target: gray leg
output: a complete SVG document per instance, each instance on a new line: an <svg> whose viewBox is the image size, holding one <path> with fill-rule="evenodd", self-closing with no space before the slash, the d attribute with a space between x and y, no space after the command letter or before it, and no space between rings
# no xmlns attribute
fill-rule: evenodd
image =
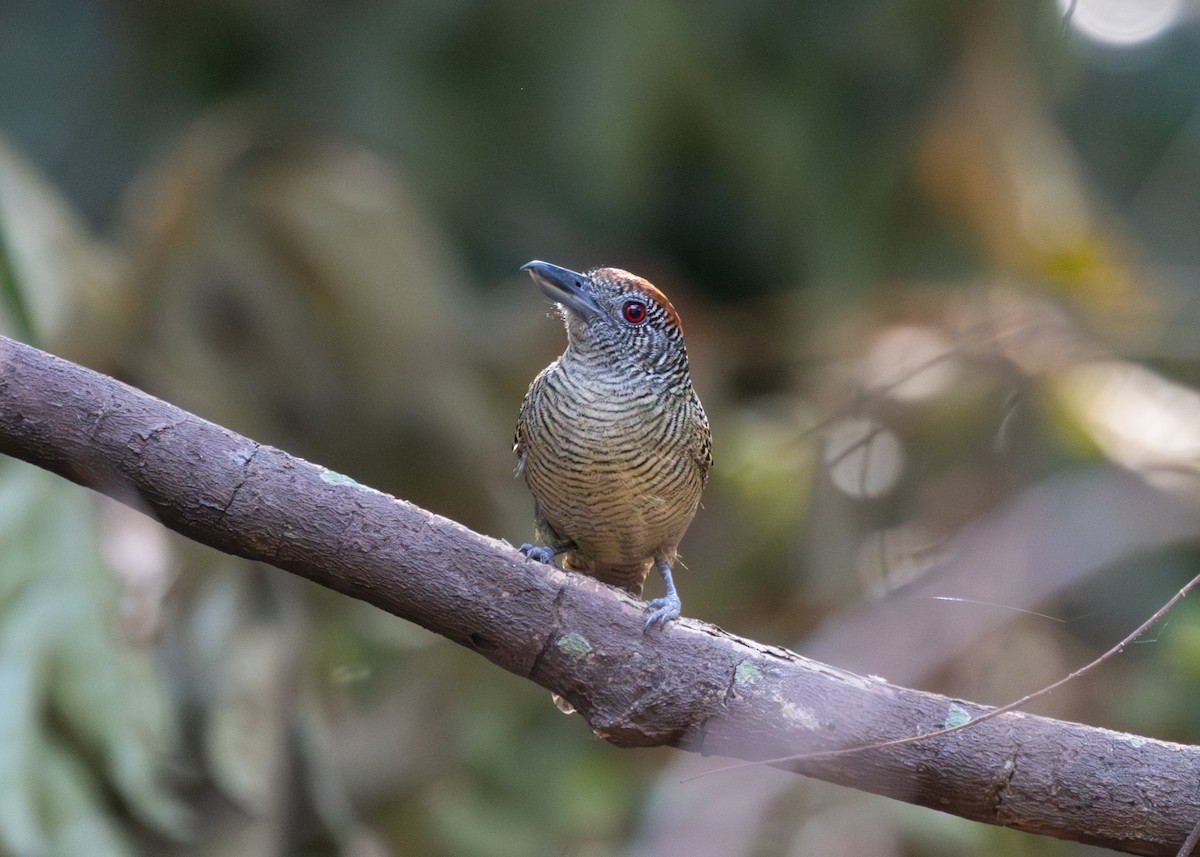
<svg viewBox="0 0 1200 857"><path fill-rule="evenodd" d="M666 591L665 596L654 599L648 603L648 614L645 621L645 626L649 628L655 625L663 628L669 621L679 618L681 610L681 602L677 594L673 581L669 564L663 559L657 559L656 565L663 580Z"/></svg>

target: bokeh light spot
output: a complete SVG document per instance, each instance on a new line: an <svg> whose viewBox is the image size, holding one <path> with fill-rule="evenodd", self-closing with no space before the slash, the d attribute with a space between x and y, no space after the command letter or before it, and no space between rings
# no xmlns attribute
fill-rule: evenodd
<svg viewBox="0 0 1200 857"><path fill-rule="evenodd" d="M905 460L902 444L894 433L873 420L862 418L850 418L836 422L830 429L826 441L825 458L833 483L845 494L858 498L878 498L893 488L903 471Z"/></svg>
<svg viewBox="0 0 1200 857"><path fill-rule="evenodd" d="M1059 7L1073 29L1081 35L1094 41L1116 46L1130 46L1156 38L1178 22L1182 12L1182 0L1058 0Z"/></svg>

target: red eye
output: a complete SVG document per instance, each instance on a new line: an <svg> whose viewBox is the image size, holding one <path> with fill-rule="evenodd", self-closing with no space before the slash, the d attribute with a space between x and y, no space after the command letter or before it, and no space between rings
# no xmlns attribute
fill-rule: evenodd
<svg viewBox="0 0 1200 857"><path fill-rule="evenodd" d="M645 321L647 316L646 306L642 301L636 300L629 300L624 304L622 312L625 321L631 324L637 325Z"/></svg>

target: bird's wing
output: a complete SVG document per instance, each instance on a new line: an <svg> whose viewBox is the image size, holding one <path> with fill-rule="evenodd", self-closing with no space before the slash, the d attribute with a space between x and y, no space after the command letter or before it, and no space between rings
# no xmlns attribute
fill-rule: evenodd
<svg viewBox="0 0 1200 857"><path fill-rule="evenodd" d="M712 436L707 418L699 399L693 390L691 398L691 406L693 413L692 423L694 434L694 453L701 477L701 485L705 485L713 462L712 453Z"/></svg>
<svg viewBox="0 0 1200 857"><path fill-rule="evenodd" d="M527 426L529 415L531 397L534 395L534 389L540 378L540 374L530 386L521 404L515 429L513 451L518 459L514 475L520 475L525 465L527 450Z"/></svg>
<svg viewBox="0 0 1200 857"><path fill-rule="evenodd" d="M526 455L523 422L519 420L515 431L513 451L517 458L517 464L515 470L515 475L521 475L525 464Z"/></svg>

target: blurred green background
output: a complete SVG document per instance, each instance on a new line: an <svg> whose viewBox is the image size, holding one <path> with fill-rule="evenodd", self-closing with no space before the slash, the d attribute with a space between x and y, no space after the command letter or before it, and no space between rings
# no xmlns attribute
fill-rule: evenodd
<svg viewBox="0 0 1200 857"><path fill-rule="evenodd" d="M1194 470L1200 455L1200 241L1200 28L1183 0L806 3L284 2L280 0L0 0L0 331L124 379L178 405L516 544L531 536L532 500L512 474L511 431L527 382L564 347L563 331L519 266L534 257L573 267L612 264L646 276L670 294L684 319L695 382L714 426L716 466L677 575L685 614L901 683L1001 704L1071 671L1122 637L1199 570ZM70 484L8 459L0 461L0 853L16 855L513 855L1090 854L1097 850L994 829L767 770L687 778L721 763L669 751L616 751L555 710L546 693L417 628L283 574L202 549ZM1200 611L1188 601L1142 643L1033 710L1190 743L1200 738Z"/></svg>

